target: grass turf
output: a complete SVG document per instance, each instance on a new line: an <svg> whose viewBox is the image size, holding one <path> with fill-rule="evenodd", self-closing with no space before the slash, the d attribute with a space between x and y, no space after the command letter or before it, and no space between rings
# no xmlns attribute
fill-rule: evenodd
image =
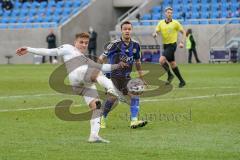
<svg viewBox="0 0 240 160"><path fill-rule="evenodd" d="M25 160L40 159L63 160L80 159L97 160L142 159L146 160L161 159L190 159L239 159L240 155L240 64L193 64L189 65L180 65L180 69L187 83L186 87L182 89L175 88L170 92L164 95L155 97L142 98L141 107L141 118L147 118L150 122L146 127L134 130L130 129L128 117L129 113L129 108L125 104L121 104L110 113L107 124L109 128L101 130L101 135L105 138L110 140L111 144L90 144L86 142L89 134L89 121L73 122L69 122L63 121L57 118L54 112L54 106L60 101L64 99L73 99L75 107L71 109L73 113L80 113L88 110L82 98L62 94L58 94L49 87L48 78L56 66L48 65L4 65L0 66L0 74L1 72L0 84L0 160ZM148 68L157 74L160 66L151 64L144 64L142 68ZM178 83L176 76L172 85L176 87ZM155 79L148 75L147 80ZM166 79L165 74L161 79Z"/></svg>

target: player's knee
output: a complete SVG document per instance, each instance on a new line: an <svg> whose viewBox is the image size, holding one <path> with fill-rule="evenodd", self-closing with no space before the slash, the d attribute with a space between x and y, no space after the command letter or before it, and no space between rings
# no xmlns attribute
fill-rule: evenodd
<svg viewBox="0 0 240 160"><path fill-rule="evenodd" d="M175 61L174 61L170 63L171 67L171 68L175 68L177 66Z"/></svg>
<svg viewBox="0 0 240 160"><path fill-rule="evenodd" d="M166 58L162 57L160 57L159 62L162 66L166 61Z"/></svg>
<svg viewBox="0 0 240 160"><path fill-rule="evenodd" d="M99 109L100 109L102 105L100 100L96 99L94 100L91 102L90 102L89 106L92 110Z"/></svg>
<svg viewBox="0 0 240 160"><path fill-rule="evenodd" d="M100 70L96 69L94 69L91 73L91 74L90 78L92 82L96 82L96 80L100 73Z"/></svg>
<svg viewBox="0 0 240 160"><path fill-rule="evenodd" d="M96 107L96 109L100 109L102 104L101 105L101 101L97 100L95 103Z"/></svg>

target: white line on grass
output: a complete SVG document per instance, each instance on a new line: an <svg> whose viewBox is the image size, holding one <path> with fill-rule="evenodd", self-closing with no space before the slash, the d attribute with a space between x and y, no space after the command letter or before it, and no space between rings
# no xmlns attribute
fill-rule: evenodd
<svg viewBox="0 0 240 160"><path fill-rule="evenodd" d="M0 99L3 99L14 98L12 99L17 98L21 98L32 97L36 97L49 96L60 95L62 94L53 93L51 94L38 94L24 95L20 95L6 96L0 96Z"/></svg>
<svg viewBox="0 0 240 160"><path fill-rule="evenodd" d="M36 97L52 96L65 95L63 94L57 93L47 94L41 93L43 94L37 94L21 95L16 95L4 96L0 96L0 99L8 99L21 98ZM228 86L230 87L207 87L191 88L173 88L176 90L195 90L210 89L232 89L230 88L239 89L236 87L232 87Z"/></svg>
<svg viewBox="0 0 240 160"><path fill-rule="evenodd" d="M147 99L140 101L143 102L151 102L166 101L178 101L187 100L202 99L217 97L221 97L232 96L239 96L240 94L240 93L230 93L228 94L219 94L209 95L201 96L185 97L176 98L172 97L174 98L159 99Z"/></svg>
<svg viewBox="0 0 240 160"><path fill-rule="evenodd" d="M45 106L47 107L43 107L29 108L23 108L25 109L21 108L19 109L15 109L7 110L9 109L0 110L0 114L2 112L15 112L22 111L37 110L52 109L56 107L57 106ZM83 105L84 104L80 104L78 105L74 105L70 107L78 107Z"/></svg>
<svg viewBox="0 0 240 160"><path fill-rule="evenodd" d="M141 100L141 102L151 102L168 101L179 101L186 100L203 99L216 97L220 97L235 96L239 96L240 94L240 93L228 93L226 94L219 94L209 95L201 96L185 97L175 98L159 99L149 99ZM46 107L30 108L19 109L15 109L7 110L9 109L0 110L0 114L2 112L15 112L22 111L37 110L52 109L56 107L54 106L48 106ZM78 105L74 105L74 107L81 106L85 105L84 104L80 104Z"/></svg>

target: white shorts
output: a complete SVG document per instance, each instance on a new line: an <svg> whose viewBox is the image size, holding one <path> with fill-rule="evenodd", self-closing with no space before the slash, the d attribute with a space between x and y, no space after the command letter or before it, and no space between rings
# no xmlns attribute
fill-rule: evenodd
<svg viewBox="0 0 240 160"><path fill-rule="evenodd" d="M87 65L82 65L84 66L79 67L73 71L69 74L69 79L70 83L73 87L73 91L77 94L83 96L85 101L87 104L88 105L94 100L99 98L97 90L96 85L90 80L91 70L89 71ZM89 75L86 75L87 74Z"/></svg>

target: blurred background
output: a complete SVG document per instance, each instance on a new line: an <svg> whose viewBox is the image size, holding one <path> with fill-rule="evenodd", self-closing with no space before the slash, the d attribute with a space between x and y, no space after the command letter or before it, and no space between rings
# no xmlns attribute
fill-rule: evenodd
<svg viewBox="0 0 240 160"><path fill-rule="evenodd" d="M54 34L56 43L56 47L66 43L73 44L74 35L79 32L93 30L97 33L95 50L96 49L97 55L102 54L104 46L107 42L120 36L120 24L125 20L130 20L134 26L134 39L138 40L142 46L142 60L144 61L156 63L162 51L161 38L153 39L151 35L160 19L164 19L164 8L170 5L173 9L174 19L179 20L186 30L191 28L197 45L198 56L202 63L221 62L232 62L234 63L239 61L240 35L240 0L145 0L0 0L0 64L45 63L52 62L48 56L43 62L42 57L34 57L30 54L23 58L17 57L14 52L18 47L25 46L48 48L51 40L47 40L48 35ZM177 50L176 58L178 63L188 63L188 52L186 48ZM58 62L62 60L57 56Z"/></svg>

